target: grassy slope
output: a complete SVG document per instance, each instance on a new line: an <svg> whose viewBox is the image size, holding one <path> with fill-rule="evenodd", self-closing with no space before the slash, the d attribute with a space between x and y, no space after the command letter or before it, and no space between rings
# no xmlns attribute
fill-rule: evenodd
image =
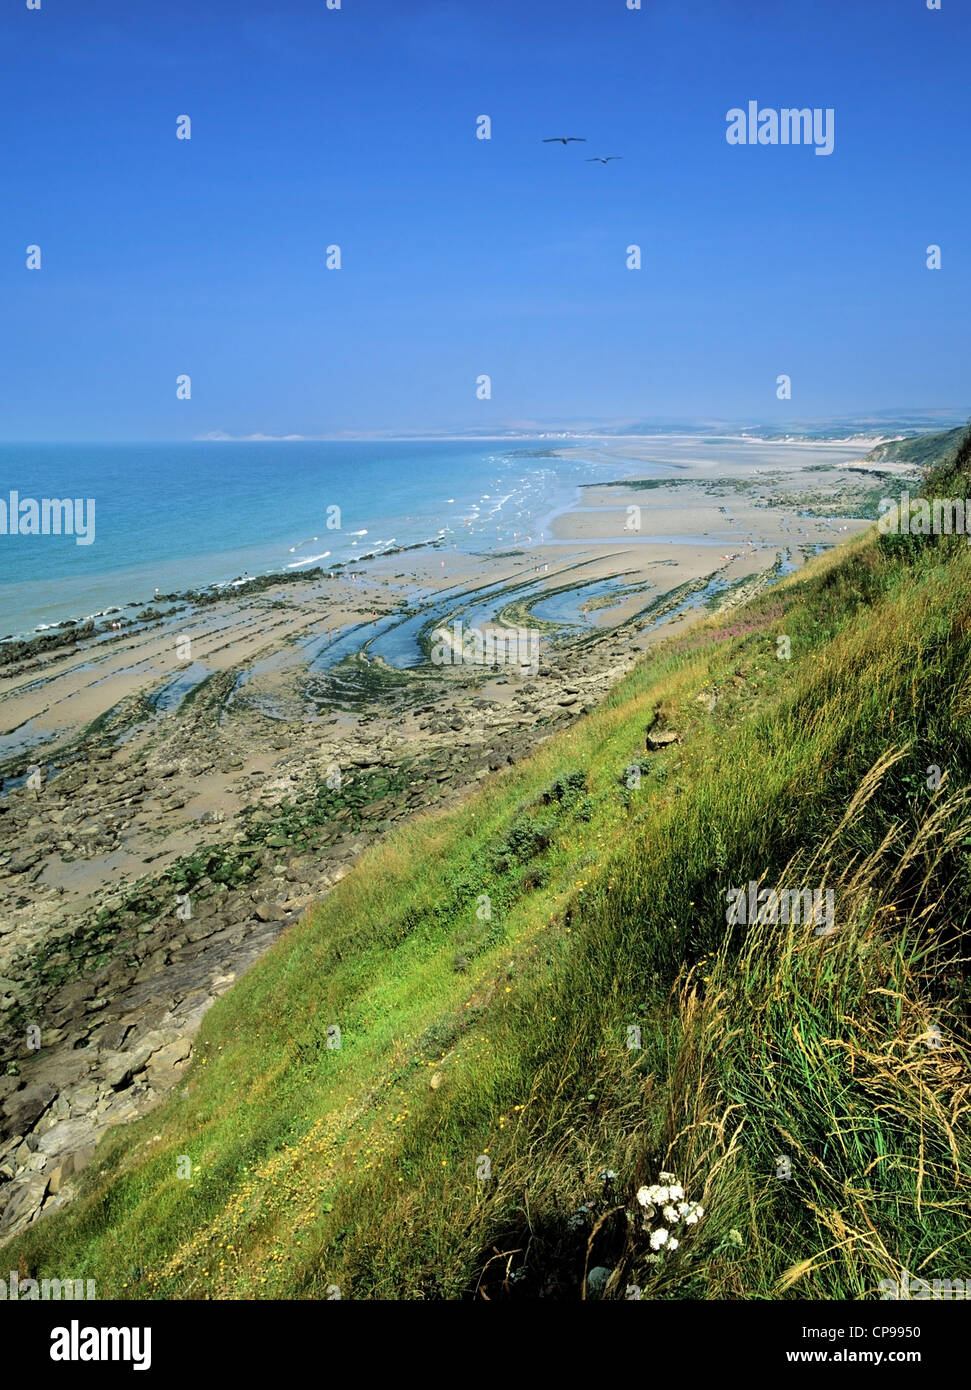
<svg viewBox="0 0 971 1390"><path fill-rule="evenodd" d="M971 1084L966 965L970 832L964 794L971 781L971 552L963 539L869 536L826 555L726 619L714 619L653 653L591 714L446 812L395 831L210 1011L184 1090L141 1122L106 1138L73 1206L29 1228L8 1251L24 1272L96 1277L100 1297L325 1297L333 1284L348 1298L455 1298L472 1292L580 1297L587 1263L616 1270L608 1292L621 1298L630 1282L654 1298L867 1297L903 1263L913 1275L971 1277L967 1111ZM748 883L836 888L838 932L822 939L805 926L725 927L725 890ZM708 1213L674 1254L653 1262L622 1208L663 1169L672 1169ZM649 725L679 729L681 743L647 755L643 731ZM960 475L937 480L941 496L967 489L967 460ZM628 787L627 766L643 761L641 787ZM946 773L939 791L926 787L930 764ZM791 660L776 659L778 636L790 637ZM190 1180L176 1176L181 1154L194 1163ZM341 1048L327 1048L330 1024L341 1027ZM791 1177L776 1178L778 1155L789 1159Z"/></svg>
<svg viewBox="0 0 971 1390"><path fill-rule="evenodd" d="M920 466L936 465L948 459L957 449L966 430L963 426L944 432L919 435L913 438L891 441L878 445L866 456L868 460L908 462Z"/></svg>

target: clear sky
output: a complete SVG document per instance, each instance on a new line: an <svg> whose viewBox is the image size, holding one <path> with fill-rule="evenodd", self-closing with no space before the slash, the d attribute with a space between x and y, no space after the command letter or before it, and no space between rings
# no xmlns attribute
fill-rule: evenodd
<svg viewBox="0 0 971 1390"><path fill-rule="evenodd" d="M934 409L965 414L970 406L971 198L969 194L971 14L962 0L928 11L925 0L645 0L639 12L619 0L342 0L338 11L321 0L43 0L40 11L6 0L0 16L4 125L0 211L0 438L15 439L188 439L212 433L316 436L717 418L775 423L885 410ZM762 107L834 108L835 149L728 144L726 112L754 100ZM176 400L176 377L190 374L192 400ZM625 268L628 245L641 245L642 270ZM492 400L475 399L479 374L491 376ZM941 245L942 269L926 269L926 247ZM476 140L476 117L491 117L492 140ZM777 400L776 378L791 375L791 401ZM558 134L586 136L587 144L541 144ZM191 141L176 139L178 116L191 116ZM326 269L329 244L341 246L342 269ZM41 246L42 269L25 268L30 245ZM588 155L623 155L603 166Z"/></svg>

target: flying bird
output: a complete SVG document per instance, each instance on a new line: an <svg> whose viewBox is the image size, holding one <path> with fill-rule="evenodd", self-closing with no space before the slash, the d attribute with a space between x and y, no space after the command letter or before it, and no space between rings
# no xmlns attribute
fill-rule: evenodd
<svg viewBox="0 0 971 1390"><path fill-rule="evenodd" d="M624 157L618 156L609 156L607 157L590 157L584 162L598 162L605 164L613 160L621 159Z"/></svg>
<svg viewBox="0 0 971 1390"><path fill-rule="evenodd" d="M565 146L571 142L579 142L586 143L586 137L551 137L543 139L542 143L561 143Z"/></svg>

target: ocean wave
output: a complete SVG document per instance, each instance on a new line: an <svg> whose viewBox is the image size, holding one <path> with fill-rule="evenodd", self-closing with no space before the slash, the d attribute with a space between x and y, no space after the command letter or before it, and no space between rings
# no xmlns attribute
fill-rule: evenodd
<svg viewBox="0 0 971 1390"><path fill-rule="evenodd" d="M490 515L495 515L504 505L507 501L515 495L514 492L510 492L503 497L497 500L491 510Z"/></svg>
<svg viewBox="0 0 971 1390"><path fill-rule="evenodd" d="M313 564L317 561L321 560L330 556L331 551L327 551L315 556L307 557L299 561L292 562L287 565L287 569L291 569Z"/></svg>

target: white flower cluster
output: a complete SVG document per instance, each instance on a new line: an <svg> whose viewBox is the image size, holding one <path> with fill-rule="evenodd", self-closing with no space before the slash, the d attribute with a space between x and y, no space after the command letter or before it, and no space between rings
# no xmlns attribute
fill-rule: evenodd
<svg viewBox="0 0 971 1390"><path fill-rule="evenodd" d="M696 1224L704 1215L704 1208L698 1203L686 1201L683 1187L678 1183L674 1174L661 1172L659 1185L641 1187L636 1194L636 1200L644 1210L642 1229L649 1233L651 1249L656 1252L662 1250L672 1252L678 1248L680 1242L669 1229L683 1223L686 1227ZM659 1212L666 1225L653 1227L653 1223Z"/></svg>

